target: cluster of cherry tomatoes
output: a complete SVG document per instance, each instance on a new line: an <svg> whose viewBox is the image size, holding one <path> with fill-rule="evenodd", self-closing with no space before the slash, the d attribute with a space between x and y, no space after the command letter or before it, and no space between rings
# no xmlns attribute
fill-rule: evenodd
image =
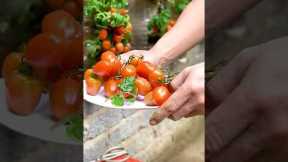
<svg viewBox="0 0 288 162"><path fill-rule="evenodd" d="M81 76L78 78L78 69L83 65L82 38L82 29L81 25L69 12L59 9L49 13L43 18L41 27L42 31L27 42L25 49L21 52L9 54L6 58L2 69L2 73L5 80L7 103L10 110L19 115L28 115L34 112L40 101L41 97L44 93L48 93L51 111L55 120L60 120L73 113L79 112L83 101L81 91L82 91ZM61 1L56 0L55 3Z"/></svg>
<svg viewBox="0 0 288 162"><path fill-rule="evenodd" d="M144 100L147 105L159 106L163 104L169 97L173 91L170 85L168 80L168 76L163 71L152 64L150 62L144 61L142 57L135 56L131 56L127 62L121 61L112 51L107 51L101 54L101 60L95 64L92 68L86 70L84 76L86 84L87 94L94 96L98 94L102 85L104 88L105 96L112 99L116 96L125 99L138 99L139 96L145 96L145 100ZM115 106L123 106L123 101L122 104Z"/></svg>

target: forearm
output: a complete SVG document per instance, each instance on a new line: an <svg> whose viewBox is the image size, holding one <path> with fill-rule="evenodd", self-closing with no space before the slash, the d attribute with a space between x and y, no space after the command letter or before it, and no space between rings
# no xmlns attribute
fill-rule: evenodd
<svg viewBox="0 0 288 162"><path fill-rule="evenodd" d="M165 63L169 62L173 60L194 46L200 41L204 38L205 29L204 8L204 0L193 0L186 8L182 13L178 19L176 25L159 40L150 51L153 56L157 57L160 63Z"/></svg>
<svg viewBox="0 0 288 162"><path fill-rule="evenodd" d="M241 15L243 13L247 10L254 6L256 4L262 0L206 0L205 9L206 30L209 30L217 28L229 22L234 18Z"/></svg>

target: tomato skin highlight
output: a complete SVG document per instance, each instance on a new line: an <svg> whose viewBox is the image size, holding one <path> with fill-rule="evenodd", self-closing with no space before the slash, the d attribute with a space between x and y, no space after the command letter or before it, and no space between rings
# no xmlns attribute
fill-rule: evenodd
<svg viewBox="0 0 288 162"><path fill-rule="evenodd" d="M64 78L59 80L53 84L49 94L50 98L50 103L51 109L54 119L59 120L60 120L70 115L75 113L79 113L81 110L83 101L83 97L81 92L82 90L82 85L80 80L76 80L69 78Z"/></svg>
<svg viewBox="0 0 288 162"><path fill-rule="evenodd" d="M136 68L137 72L138 75L147 79L148 79L149 73L153 72L155 70L155 66L152 64L146 61L142 62L140 62L137 66Z"/></svg>
<svg viewBox="0 0 288 162"><path fill-rule="evenodd" d="M98 37L100 40L104 40L107 39L108 35L108 31L105 29L101 29L99 32Z"/></svg>
<svg viewBox="0 0 288 162"><path fill-rule="evenodd" d="M156 88L152 91L153 93L153 99L154 99L156 104L158 105L156 106L161 106L171 95L171 94L168 89L168 88L164 86L161 86Z"/></svg>
<svg viewBox="0 0 288 162"><path fill-rule="evenodd" d="M118 86L119 82L120 81L116 81L115 79L110 79L104 83L104 88L105 94L107 97L111 97L117 95L119 92L120 91Z"/></svg>
<svg viewBox="0 0 288 162"><path fill-rule="evenodd" d="M44 89L42 83L35 79L29 76L24 75L20 73L17 70L13 72L8 76L6 76L5 81L5 87L7 104L10 111L18 115L24 115L24 116L32 114L35 110L40 100L42 93Z"/></svg>
<svg viewBox="0 0 288 162"><path fill-rule="evenodd" d="M97 76L104 77L104 78L112 76L111 73L112 73L114 69L113 68L113 64L111 62L104 60L102 60L98 62L93 66L93 71Z"/></svg>
<svg viewBox="0 0 288 162"><path fill-rule="evenodd" d="M42 21L42 32L45 33L49 33L57 36L61 38L70 39L74 37L79 31L79 24L74 18L74 17L67 12L63 10L56 10L46 15ZM81 24L80 27L81 28Z"/></svg>
<svg viewBox="0 0 288 162"><path fill-rule="evenodd" d="M143 96L147 95L152 89L152 87L148 80L145 80L147 79L141 77L137 77L135 83L138 90L138 93Z"/></svg>
<svg viewBox="0 0 288 162"><path fill-rule="evenodd" d="M136 69L135 66L129 64L125 66L121 69L121 73L120 73L123 78L128 77L132 77L137 75Z"/></svg>

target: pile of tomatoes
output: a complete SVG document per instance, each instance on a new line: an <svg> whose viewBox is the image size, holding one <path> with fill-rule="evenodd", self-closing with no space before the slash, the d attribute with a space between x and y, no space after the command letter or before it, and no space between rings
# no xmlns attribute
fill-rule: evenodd
<svg viewBox="0 0 288 162"><path fill-rule="evenodd" d="M34 112L43 94L48 94L49 98L50 106L54 119L60 120L73 113L81 112L79 111L82 106L82 80L78 69L82 66L83 62L82 41L82 29L81 25L69 12L59 9L48 13L42 20L41 32L27 41L24 51L10 54L6 57L2 71L5 82L7 103L10 110L19 115L28 115ZM57 3L61 1L53 1Z"/></svg>
<svg viewBox="0 0 288 162"><path fill-rule="evenodd" d="M98 94L102 85L104 88L104 92L106 97L110 98L115 106L122 106L126 103L122 101L141 100L141 96L145 96L143 101L148 105L159 106L163 104L170 96L173 91L169 83L169 78L164 71L149 62L143 60L143 57L135 56L131 56L127 62L121 61L112 51L107 51L101 54L101 60L95 64L92 68L86 70L84 76L86 84L86 91L89 95L94 96Z"/></svg>
<svg viewBox="0 0 288 162"><path fill-rule="evenodd" d="M128 52L131 48L132 25L131 24L126 4L126 0L116 1L109 1L101 0L97 1L91 0L86 0L84 7L84 34L85 40L84 42L85 66L89 68L93 66L99 59L102 52L110 51L117 55Z"/></svg>

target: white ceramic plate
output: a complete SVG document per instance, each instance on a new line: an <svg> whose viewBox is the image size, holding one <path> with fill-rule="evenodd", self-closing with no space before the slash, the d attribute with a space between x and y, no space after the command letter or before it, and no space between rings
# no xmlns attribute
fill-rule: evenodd
<svg viewBox="0 0 288 162"><path fill-rule="evenodd" d="M19 116L14 114L9 111L6 104L5 87L3 79L0 79L0 106L1 104L0 111L0 123L15 131L23 134L41 139L47 141L66 144L78 144L78 143L67 137L65 133L65 127L63 124L56 127L55 126L56 123L50 118L50 114L48 106L48 96L43 96L37 108L36 112L28 116Z"/></svg>
<svg viewBox="0 0 288 162"><path fill-rule="evenodd" d="M159 107L157 106L148 106L142 101L136 100L135 102L131 103L125 103L125 105L120 107L116 106L115 106L112 104L110 99L108 99L104 96L104 92L103 87L100 89L99 93L95 96L88 95L86 89L86 84L84 80L83 86L84 90L83 89L84 96L84 100L93 104L100 106L104 108L117 109L134 110L140 110L151 109L155 109Z"/></svg>

